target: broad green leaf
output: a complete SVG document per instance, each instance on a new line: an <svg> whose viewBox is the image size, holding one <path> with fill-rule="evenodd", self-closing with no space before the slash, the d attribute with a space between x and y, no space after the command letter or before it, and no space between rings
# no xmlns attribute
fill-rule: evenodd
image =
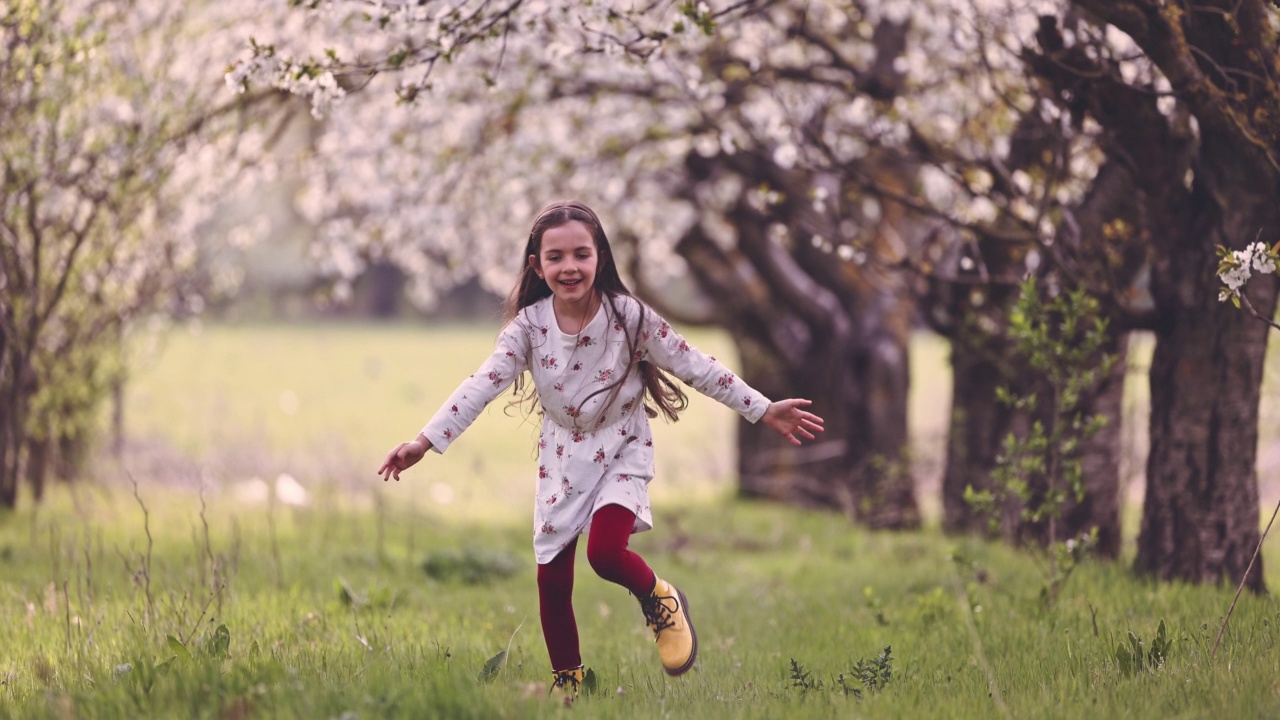
<svg viewBox="0 0 1280 720"><path fill-rule="evenodd" d="M503 650L488 660L484 665L478 676L480 680L490 680L498 674L507 656L507 651Z"/></svg>
<svg viewBox="0 0 1280 720"><path fill-rule="evenodd" d="M231 638L229 630L225 624L220 624L206 643L205 648L206 654L212 657L224 657L228 655Z"/></svg>
<svg viewBox="0 0 1280 720"><path fill-rule="evenodd" d="M180 657L184 659L191 659L192 656L186 645L171 634L167 636L167 644L171 651L173 651L176 657Z"/></svg>

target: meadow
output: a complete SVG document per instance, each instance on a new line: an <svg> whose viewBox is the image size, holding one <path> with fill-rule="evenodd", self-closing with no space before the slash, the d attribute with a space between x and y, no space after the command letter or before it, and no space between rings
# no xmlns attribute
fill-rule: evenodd
<svg viewBox="0 0 1280 720"><path fill-rule="evenodd" d="M373 472L392 443L412 436L462 376L472 371L492 346L493 328L462 326L259 326L186 328L139 352L123 411L129 436L122 459L100 461L94 483L56 487L46 501L0 518L0 718L528 718L548 717L637 718L936 717L943 718L1280 717L1280 601L1244 595L1215 657L1212 646L1235 588L1152 583L1132 577L1125 562L1087 562L1071 577L1054 608L1040 602L1043 560L998 544L940 534L925 478L921 501L932 520L920 532L868 533L841 516L742 501L732 497L732 413L697 397L681 423L657 426L659 477L654 484L656 531L635 536L633 547L688 595L702 644L699 664L683 679L666 678L633 597L593 576L581 556L575 594L584 657L597 682L570 710L545 697L549 676L539 623L529 536L534 427L517 411L495 404L447 455L429 457L397 483L382 483ZM923 335L913 350L913 435L923 475L936 465L945 413L945 345ZM733 357L722 335L695 332L690 339L715 355ZM1275 538L1266 548L1268 585L1280 587Z"/></svg>

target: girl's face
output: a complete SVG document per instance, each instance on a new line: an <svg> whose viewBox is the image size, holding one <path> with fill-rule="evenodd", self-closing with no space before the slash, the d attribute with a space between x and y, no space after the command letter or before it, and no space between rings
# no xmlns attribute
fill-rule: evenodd
<svg viewBox="0 0 1280 720"><path fill-rule="evenodd" d="M571 221L566 224L546 229L542 236L539 253L528 257L529 265L539 277L546 281L559 305L565 309L586 307L583 303L590 304L594 294L594 284L599 258L594 238L589 228L580 221Z"/></svg>

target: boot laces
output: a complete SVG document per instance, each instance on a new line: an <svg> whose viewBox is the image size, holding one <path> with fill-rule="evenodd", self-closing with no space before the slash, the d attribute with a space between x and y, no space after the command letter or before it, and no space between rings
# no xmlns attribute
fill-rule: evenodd
<svg viewBox="0 0 1280 720"><path fill-rule="evenodd" d="M570 671L556 672L552 687L553 692L556 688L567 690L574 695L578 695L580 683L575 673L571 669Z"/></svg>
<svg viewBox="0 0 1280 720"><path fill-rule="evenodd" d="M640 599L643 614L649 626L653 629L656 638L662 631L675 625L674 616L679 609L679 600L674 596L659 596L654 594ZM669 599L671 606L666 605Z"/></svg>

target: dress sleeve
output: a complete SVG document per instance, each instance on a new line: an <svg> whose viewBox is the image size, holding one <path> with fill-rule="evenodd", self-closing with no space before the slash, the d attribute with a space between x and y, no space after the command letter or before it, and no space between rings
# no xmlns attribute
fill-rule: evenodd
<svg viewBox="0 0 1280 720"><path fill-rule="evenodd" d="M723 364L692 346L661 317L647 306L640 306L644 318L640 325L640 357L654 363L705 395L736 411L751 423L757 422L765 413L770 403L769 399L743 381Z"/></svg>
<svg viewBox="0 0 1280 720"><path fill-rule="evenodd" d="M531 343L526 326L518 318L506 326L500 334L493 353L476 372L463 381L422 430L421 434L429 440L436 452L441 453L466 429L471 425L485 407L507 389L527 367Z"/></svg>

